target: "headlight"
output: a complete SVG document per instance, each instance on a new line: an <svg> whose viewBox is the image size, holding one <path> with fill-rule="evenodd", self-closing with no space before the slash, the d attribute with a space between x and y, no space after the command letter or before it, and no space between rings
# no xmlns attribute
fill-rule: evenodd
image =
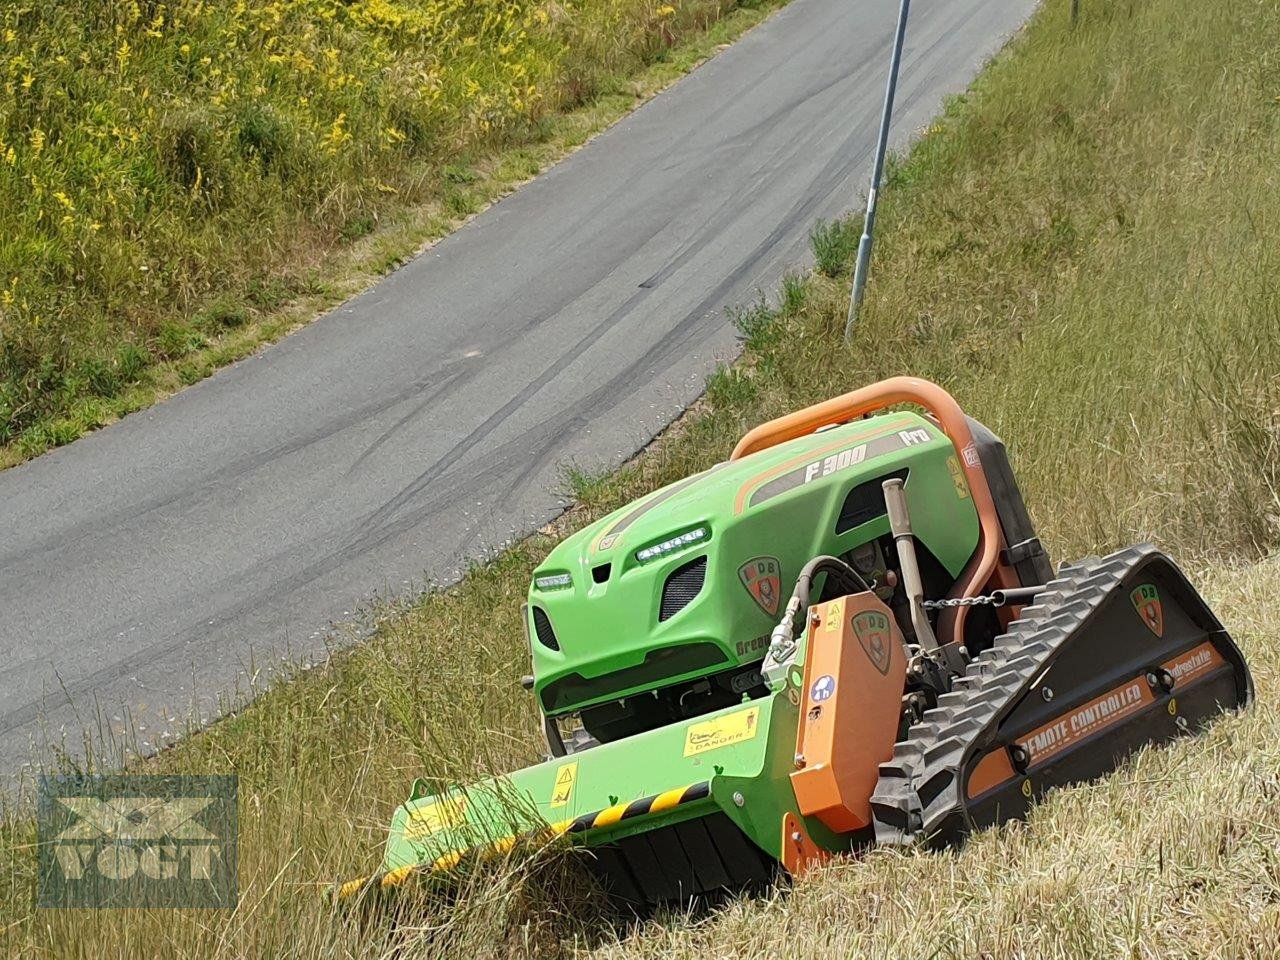
<svg viewBox="0 0 1280 960"><path fill-rule="evenodd" d="M710 534L709 528L705 525L639 550L635 554L635 559L641 563L645 563L683 549L689 545L707 540Z"/></svg>
<svg viewBox="0 0 1280 960"><path fill-rule="evenodd" d="M534 582L535 589L542 591L553 590L567 588L572 586L572 579L570 574L566 572L562 573L551 574L535 577Z"/></svg>

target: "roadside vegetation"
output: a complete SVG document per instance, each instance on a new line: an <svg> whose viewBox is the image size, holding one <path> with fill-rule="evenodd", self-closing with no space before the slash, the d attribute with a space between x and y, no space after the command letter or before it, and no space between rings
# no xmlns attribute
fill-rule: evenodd
<svg viewBox="0 0 1280 960"><path fill-rule="evenodd" d="M1263 957L1280 953L1280 654L1280 568L1274 559L1280 524L1280 13L1274 0L1228 0L1210 7L1173 0L1085 0L1078 26L1069 25L1070 0L1048 0L1026 30L892 169L864 315L852 347L841 342L855 229L821 231L820 270L784 282L777 309L758 305L739 314L746 355L711 378L704 401L620 473L574 479L581 503L557 525L406 610L387 612L374 639L268 692L241 711L142 765L149 771L238 772L241 792L241 907L231 915L32 910L33 827L15 808L0 837L0 927L14 956L383 957L387 956L814 957ZM425 892L394 920L334 914L317 895L325 882L373 870L390 814L415 776L464 780L540 760L536 711L517 683L527 666L518 613L531 569L555 538L635 496L725 457L742 431L764 419L887 375L908 372L940 381L1006 441L1036 524L1060 561L1153 537L1175 555L1205 591L1245 650L1259 690L1254 710L1217 721L1204 736L1138 756L1106 781L1056 793L1027 821L984 833L956 853L882 852L817 871L791 891L732 904L707 916L661 916L636 929L603 923L574 882L545 883L512 862L470 879L452 904Z"/></svg>
<svg viewBox="0 0 1280 960"><path fill-rule="evenodd" d="M0 320L0 467L31 457L208 375L341 300L600 130L780 4L781 0L545 0L224 0L133 0L117 3L63 1L0 6Z"/></svg>

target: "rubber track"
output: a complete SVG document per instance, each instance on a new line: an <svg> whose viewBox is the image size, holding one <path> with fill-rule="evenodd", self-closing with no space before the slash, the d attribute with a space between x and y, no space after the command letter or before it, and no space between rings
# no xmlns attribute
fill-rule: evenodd
<svg viewBox="0 0 1280 960"><path fill-rule="evenodd" d="M879 780L871 801L877 842L904 846L923 836L933 843L957 841L971 830L963 795L966 758L976 755L971 748L995 742L1000 723L1052 661L1057 651L1071 638L1087 615L1119 586L1124 576L1137 564L1159 551L1150 544L1135 545L1100 559L1090 558L1062 568L1058 575L991 648L978 655L953 685L896 746L893 759L880 765Z"/></svg>

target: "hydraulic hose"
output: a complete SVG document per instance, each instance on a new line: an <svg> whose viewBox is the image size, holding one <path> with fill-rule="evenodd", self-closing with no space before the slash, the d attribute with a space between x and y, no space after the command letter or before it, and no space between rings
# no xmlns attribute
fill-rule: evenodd
<svg viewBox="0 0 1280 960"><path fill-rule="evenodd" d="M795 586L781 618L770 637L769 658L776 663L783 661L794 651L796 630L795 621L798 614L809 607L812 584L815 577L822 573L828 574L828 583L833 583L842 588L842 593L869 591L870 587L859 573L845 561L831 555L818 555L805 564L797 578Z"/></svg>

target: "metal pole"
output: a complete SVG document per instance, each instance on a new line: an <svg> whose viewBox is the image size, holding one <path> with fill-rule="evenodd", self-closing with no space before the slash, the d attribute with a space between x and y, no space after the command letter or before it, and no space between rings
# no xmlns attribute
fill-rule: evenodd
<svg viewBox="0 0 1280 960"><path fill-rule="evenodd" d="M862 301L871 250L876 211L877 195L882 176L892 112L909 10L910 0L901 0L900 8L891 60L870 188L868 193L863 232L859 243L848 316L845 331L845 343L850 342Z"/></svg>

